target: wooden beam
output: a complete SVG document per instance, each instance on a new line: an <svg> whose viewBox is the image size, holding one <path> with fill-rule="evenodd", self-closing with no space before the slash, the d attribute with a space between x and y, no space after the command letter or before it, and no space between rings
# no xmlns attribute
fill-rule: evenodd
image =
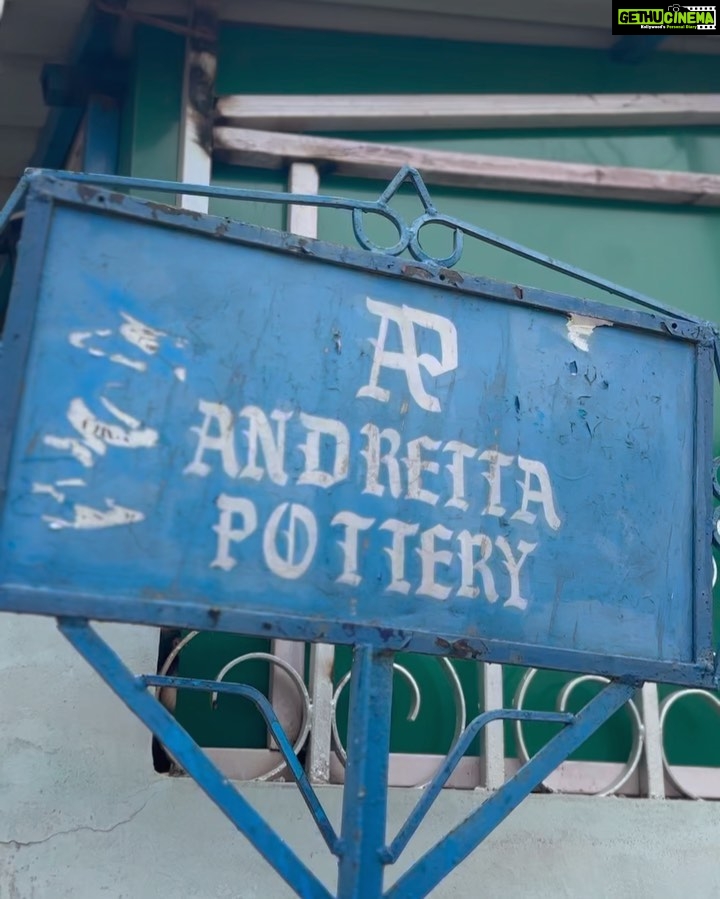
<svg viewBox="0 0 720 899"><path fill-rule="evenodd" d="M235 164L265 168L282 168L296 162L311 162L334 174L389 180L405 164L418 168L427 184L471 189L582 197L680 205L720 206L720 175L581 164L420 149L407 146L346 140L245 129L222 126L214 128L215 157Z"/></svg>
<svg viewBox="0 0 720 899"><path fill-rule="evenodd" d="M198 31L214 35L214 39L194 37L187 37L186 42L178 165L178 179L185 183L209 184L211 179L213 106L217 65L217 49L218 15L220 0L194 0L189 26ZM209 202L207 197L182 195L180 205L184 208L207 213Z"/></svg>
<svg viewBox="0 0 720 899"><path fill-rule="evenodd" d="M233 126L279 131L353 131L542 128L720 125L720 94L583 94L555 95L500 94L336 95L230 95L219 98L217 105L218 120Z"/></svg>

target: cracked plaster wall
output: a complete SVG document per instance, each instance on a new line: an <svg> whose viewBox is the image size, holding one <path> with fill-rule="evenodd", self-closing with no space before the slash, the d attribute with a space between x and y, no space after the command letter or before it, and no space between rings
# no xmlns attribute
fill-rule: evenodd
<svg viewBox="0 0 720 899"><path fill-rule="evenodd" d="M152 769L149 736L61 637L50 620L0 614L0 899L149 899L168 894L187 899L285 899L292 895L264 862L188 779L157 776ZM542 796L532 796L433 896L443 897L502 896L506 899L578 897L708 898L720 896L720 805L712 803L662 802ZM333 883L334 866L293 786L247 785L242 790L328 885ZM477 804L477 794L446 791L409 848L410 858L431 844ZM151 671L156 657L156 634L152 629L106 626L99 628L134 671ZM391 795L391 831L395 830L417 800L414 791L395 790ZM331 787L319 792L336 827L340 810L340 791Z"/></svg>

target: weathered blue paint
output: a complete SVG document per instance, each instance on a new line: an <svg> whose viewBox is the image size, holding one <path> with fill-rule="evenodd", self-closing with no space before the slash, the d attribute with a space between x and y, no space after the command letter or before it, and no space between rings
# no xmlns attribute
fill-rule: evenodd
<svg viewBox="0 0 720 899"><path fill-rule="evenodd" d="M39 180L27 204L28 225L53 207L47 242L20 249L30 273L43 269L43 282L33 291L18 287L12 306L37 309L29 361L6 358L6 376L26 370L22 412L17 422L3 526L2 606L78 614L87 597L104 597L93 616L191 625L183 610L204 609L204 623L251 633L353 643L370 639L387 647L698 684L713 677L710 613L710 502L711 330L700 323L628 311L288 237L73 185ZM268 470L268 446L253 452L248 430L268 426L277 440L279 420L286 430L284 461L275 474ZM396 439L397 498L385 465L372 480L372 427L393 432L379 444L381 456ZM136 319L159 333L156 354L123 339L121 329ZM404 306L418 349L401 357L397 313ZM32 487L80 477L87 485L62 490L63 501ZM228 456L209 444L226 415ZM372 375L381 328L387 332L387 359ZM489 454L503 453L494 499ZM466 486L451 472L460 443ZM13 343L17 354L29 340L29 318ZM123 524L95 528L89 519L124 517ZM400 560L398 521L411 530ZM358 533L351 539L347 516L359 516ZM131 451L116 444L134 439L142 445ZM116 355L133 356L126 365L111 362ZM102 431L118 431L108 447ZM348 438L347 460L338 447ZM663 566L653 559L663 546Z"/></svg>
<svg viewBox="0 0 720 899"><path fill-rule="evenodd" d="M561 762L628 700L644 678L699 686L715 684L710 595L712 495L720 492L711 457L713 362L720 363L714 328L575 268L438 213L416 171L403 170L376 203L67 174L60 181L29 173L0 217L0 229L27 198L25 227L0 358L6 401L0 409L0 609L58 616L59 629L301 897L331 895L243 799L146 688L156 686L234 693L253 701L264 717L330 851L338 857L338 899L426 896ZM266 697L247 685L155 675L133 676L87 622L90 617L354 644L342 833L335 833ZM615 679L578 714L506 710L482 713L469 725L389 847L385 838L393 655L399 649L602 674ZM476 734L492 719L548 720L565 726L506 784L383 893L384 868L398 859ZM351 212L360 246L376 251L363 229L363 214L378 213L396 224L399 241L385 252L361 253L136 200L89 186L93 182L124 190L135 187L341 207ZM483 240L653 310L651 315L459 274L443 266L459 260L464 234ZM454 229L454 250L445 260L427 259L419 244L419 231L431 221ZM425 212L409 226L388 205L403 179L413 180ZM406 250L422 264L395 258Z"/></svg>
<svg viewBox="0 0 720 899"><path fill-rule="evenodd" d="M379 652L372 646L355 646L350 690L350 713L348 721L348 752L343 799L341 843L342 848L338 871L338 899L361 899L382 895L384 864L382 850L385 844L393 669L393 653Z"/></svg>

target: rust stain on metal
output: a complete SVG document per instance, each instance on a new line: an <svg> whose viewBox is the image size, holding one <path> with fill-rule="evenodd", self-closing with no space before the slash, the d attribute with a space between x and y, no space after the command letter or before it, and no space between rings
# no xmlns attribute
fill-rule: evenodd
<svg viewBox="0 0 720 899"><path fill-rule="evenodd" d="M485 654L484 650L473 648L466 639L459 640L451 642L443 638L437 637L434 643L439 647L455 657L463 658L482 659Z"/></svg>
<svg viewBox="0 0 720 899"><path fill-rule="evenodd" d="M203 214L197 211L185 209L180 207L171 206L155 202L147 201L146 205L153 211L175 216L188 216L197 221L203 220Z"/></svg>
<svg viewBox="0 0 720 899"><path fill-rule="evenodd" d="M85 184L80 183L77 187L77 191L82 200L87 202L95 198L99 193L98 189Z"/></svg>
<svg viewBox="0 0 720 899"><path fill-rule="evenodd" d="M403 266L402 273L409 276L419 278L426 280L432 280L432 273L422 266L416 265L408 264Z"/></svg>
<svg viewBox="0 0 720 899"><path fill-rule="evenodd" d="M449 282L454 285L461 285L464 281L463 276L458 272L452 269L446 268L441 268L439 274L441 280Z"/></svg>

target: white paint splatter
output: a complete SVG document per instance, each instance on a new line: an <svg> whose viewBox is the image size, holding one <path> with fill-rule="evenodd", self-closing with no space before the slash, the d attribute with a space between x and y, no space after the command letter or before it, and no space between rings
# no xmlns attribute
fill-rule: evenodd
<svg viewBox="0 0 720 899"><path fill-rule="evenodd" d="M160 348L161 338L170 337L167 333L147 325L129 314L121 311L120 315L123 320L118 333L109 328L84 331L78 330L70 333L68 339L71 345L86 352L96 358L107 358L112 362L144 373L148 369L145 361L134 359L120 352L110 352L95 346L86 345L93 338L108 338L117 333L126 341L147 355L155 355ZM176 348L183 349L189 344L187 339L173 336L172 340ZM186 372L184 368L179 367L173 370L175 375L181 381L185 380Z"/></svg>
<svg viewBox="0 0 720 899"><path fill-rule="evenodd" d="M176 367L173 371L174 375L179 381L185 383L187 374L186 368L182 367Z"/></svg>
<svg viewBox="0 0 720 899"><path fill-rule="evenodd" d="M141 423L139 420L121 410L110 401L104 397L100 397L101 402L110 413L129 427L135 429L140 427Z"/></svg>
<svg viewBox="0 0 720 899"><path fill-rule="evenodd" d="M71 332L68 338L71 345L77 348L85 349L84 342L94 334L90 331L77 331L75 332Z"/></svg>
<svg viewBox="0 0 720 899"><path fill-rule="evenodd" d="M59 503L63 503L65 499L65 495L50 484L36 482L32 484L31 492L34 494L46 494L50 496Z"/></svg>
<svg viewBox="0 0 720 899"><path fill-rule="evenodd" d="M86 481L80 478L68 478L55 481L55 485L59 487L81 487L86 486Z"/></svg>
<svg viewBox="0 0 720 899"><path fill-rule="evenodd" d="M108 446L115 446L129 448L153 447L158 441L158 432L151 428L140 428L139 422L127 429L114 424L99 420L88 408L84 401L78 397L71 401L67 416L68 420L74 429L83 436L84 442L89 448L99 455L104 455Z"/></svg>
<svg viewBox="0 0 720 899"><path fill-rule="evenodd" d="M78 504L74 505L74 518L70 520L48 516L43 516L43 520L54 530L69 528L86 530L87 529L98 529L132 524L144 520L145 516L141 512L117 505L113 499L106 499L107 510L101 510Z"/></svg>
<svg viewBox="0 0 720 899"><path fill-rule="evenodd" d="M122 354L115 353L109 357L112 362L126 366L141 372L146 371L147 367L145 361L133 360Z"/></svg>
<svg viewBox="0 0 720 899"><path fill-rule="evenodd" d="M120 326L120 333L127 341L135 346L148 355L153 355L158 351L160 343L160 338L167 336L165 332L153 328L143 323L126 313L120 312L121 315L124 320L124 324Z"/></svg>
<svg viewBox="0 0 720 899"><path fill-rule="evenodd" d="M598 318L576 314L571 314L566 325L568 334L568 338L575 347L584 352L589 352L589 339L595 328L605 326L612 327L613 323L609 321Z"/></svg>
<svg viewBox="0 0 720 899"><path fill-rule="evenodd" d="M94 458L91 451L85 445L75 438L61 437L48 435L43 438L45 445L61 450L68 450L75 459L81 463L84 467L89 468L94 465Z"/></svg>

